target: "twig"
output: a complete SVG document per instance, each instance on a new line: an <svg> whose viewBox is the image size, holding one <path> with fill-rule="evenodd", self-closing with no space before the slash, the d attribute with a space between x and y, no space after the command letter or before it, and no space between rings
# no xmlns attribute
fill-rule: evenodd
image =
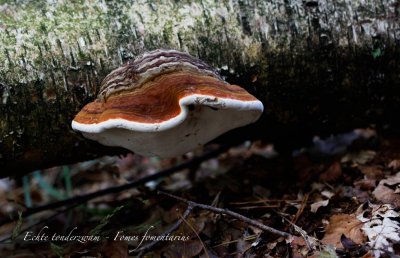
<svg viewBox="0 0 400 258"><path fill-rule="evenodd" d="M285 237L289 237L292 235L291 234L281 231L265 225L264 224L252 219L246 217L242 215L232 211L225 209L215 207L190 201L185 199L165 192L159 191L159 193L175 199L184 202L190 206L193 206L193 209L197 207L202 209L211 211L215 213L228 215L239 220L246 222L246 223L256 227L270 233Z"/></svg>
<svg viewBox="0 0 400 258"><path fill-rule="evenodd" d="M283 219L293 226L294 230L300 234L303 238L309 250L312 251L316 250L316 246L318 245L319 240L315 238L308 235L307 232L289 220L282 216Z"/></svg>
<svg viewBox="0 0 400 258"><path fill-rule="evenodd" d="M187 168L198 165L205 161L218 155L224 152L234 145L230 144L228 145L224 145L199 157L196 157L186 162L170 168L161 171L157 173L120 186L112 187L102 190L84 195L80 195L72 198L63 200L40 206L28 208L22 213L22 217L25 218L35 214L43 211L48 210L54 209L73 204L80 204L88 201L95 198L106 195L114 193L118 193L125 190L130 189L162 177L168 176L172 174ZM15 212L8 217L0 220L0 226L1 226L13 221L13 218L15 218L19 215Z"/></svg>
<svg viewBox="0 0 400 258"><path fill-rule="evenodd" d="M180 216L181 218L172 226L160 235L161 236L165 236L170 234L177 230L179 227L190 214L193 209L193 206L189 205L188 206L184 213ZM148 252L156 246L156 245L161 242L156 240L149 243L138 249L130 250L129 252L133 254L138 254L138 257L142 257L144 254Z"/></svg>
<svg viewBox="0 0 400 258"><path fill-rule="evenodd" d="M199 235L192 225L184 218L182 216L182 219L185 223L192 231L193 232L194 232L197 237L202 245L204 252L207 258L211 258L210 257L204 244ZM190 205L189 206L190 208Z"/></svg>
<svg viewBox="0 0 400 258"><path fill-rule="evenodd" d="M309 196L309 193L306 193L303 198L299 209L298 210L296 214L291 221L294 225L295 224L303 212L307 204Z"/></svg>

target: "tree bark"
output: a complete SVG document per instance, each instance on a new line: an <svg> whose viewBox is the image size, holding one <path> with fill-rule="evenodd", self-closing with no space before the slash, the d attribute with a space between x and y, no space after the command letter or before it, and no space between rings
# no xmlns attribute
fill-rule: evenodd
<svg viewBox="0 0 400 258"><path fill-rule="evenodd" d="M101 81L109 72L146 50L170 48L189 52L217 68L228 81L242 86L265 103L265 115L256 125L246 128L243 134L272 140L278 145L293 145L294 140L301 141L314 134L325 134L373 124L379 127L398 128L400 105L400 5L398 0L349 0L339 1L317 0L242 0L152 1L105 0L77 1L11 1L0 6L0 177L21 174L35 169L92 158L99 155L121 153L121 149L105 147L86 140L71 130L70 122L81 107L95 98Z"/></svg>

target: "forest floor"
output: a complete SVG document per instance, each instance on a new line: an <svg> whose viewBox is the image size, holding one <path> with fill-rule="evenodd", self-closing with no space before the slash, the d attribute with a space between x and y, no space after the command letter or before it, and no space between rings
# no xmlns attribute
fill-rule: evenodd
<svg viewBox="0 0 400 258"><path fill-rule="evenodd" d="M239 146L224 149L216 145L210 145L179 158L164 160L156 158L146 158L130 154L124 157L108 157L72 165L37 171L21 179L4 179L0 181L0 257L235 257L399 257L400 248L400 139L377 135L372 129L359 129L348 133L334 136L322 140L315 137L313 145L286 155L279 155L271 145L260 142L246 142ZM270 232L259 224L279 230L278 234ZM101 194L81 199L77 197L97 192ZM204 157L200 161L194 157Z"/></svg>

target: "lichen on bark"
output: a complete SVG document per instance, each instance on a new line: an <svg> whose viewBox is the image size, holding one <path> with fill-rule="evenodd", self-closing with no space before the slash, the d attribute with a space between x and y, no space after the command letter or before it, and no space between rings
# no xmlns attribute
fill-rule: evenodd
<svg viewBox="0 0 400 258"><path fill-rule="evenodd" d="M305 131L313 127L326 129L337 122L338 116L328 107L326 103L343 105L344 120L342 124L365 116L363 109L367 109L368 100L373 97L369 92L381 87L378 95L390 100L385 104L375 99L370 103L379 108L397 108L395 95L397 91L388 85L398 85L398 65L400 31L399 6L396 0L347 0L343 1L309 0L268 1L260 0L131 1L125 0L108 1L104 0L73 1L55 0L37 0L11 1L1 0L0 5L0 166L12 169L11 163L27 164L24 169L29 169L98 155L100 147L82 139L69 128L70 121L82 106L95 98L101 81L107 73L146 50L161 48L171 48L189 52L216 67L230 82L239 84L258 96L265 103L269 121L276 121L280 126L276 127L262 123L261 132L285 129L298 126ZM345 114L344 107L359 97L367 98L352 116ZM316 96L325 96L329 101L321 104ZM345 98L348 94L353 94L349 101Z"/></svg>

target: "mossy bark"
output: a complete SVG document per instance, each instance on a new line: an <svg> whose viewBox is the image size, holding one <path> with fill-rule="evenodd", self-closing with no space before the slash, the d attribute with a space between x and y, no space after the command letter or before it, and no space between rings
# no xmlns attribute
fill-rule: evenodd
<svg viewBox="0 0 400 258"><path fill-rule="evenodd" d="M370 0L318 1L308 0L266 1L262 0L134 1L121 0L111 1L100 0L54 1L0 1L0 176L21 174L34 169L91 158L104 154L119 153L123 150L103 147L85 140L70 129L70 122L81 107L95 98L101 81L107 73L144 51L160 48L171 48L189 52L219 69L229 82L241 85L264 102L266 111L262 121L244 132L274 140L279 146L316 134L322 134L375 124L379 126L398 128L400 105L400 6L397 0Z"/></svg>

